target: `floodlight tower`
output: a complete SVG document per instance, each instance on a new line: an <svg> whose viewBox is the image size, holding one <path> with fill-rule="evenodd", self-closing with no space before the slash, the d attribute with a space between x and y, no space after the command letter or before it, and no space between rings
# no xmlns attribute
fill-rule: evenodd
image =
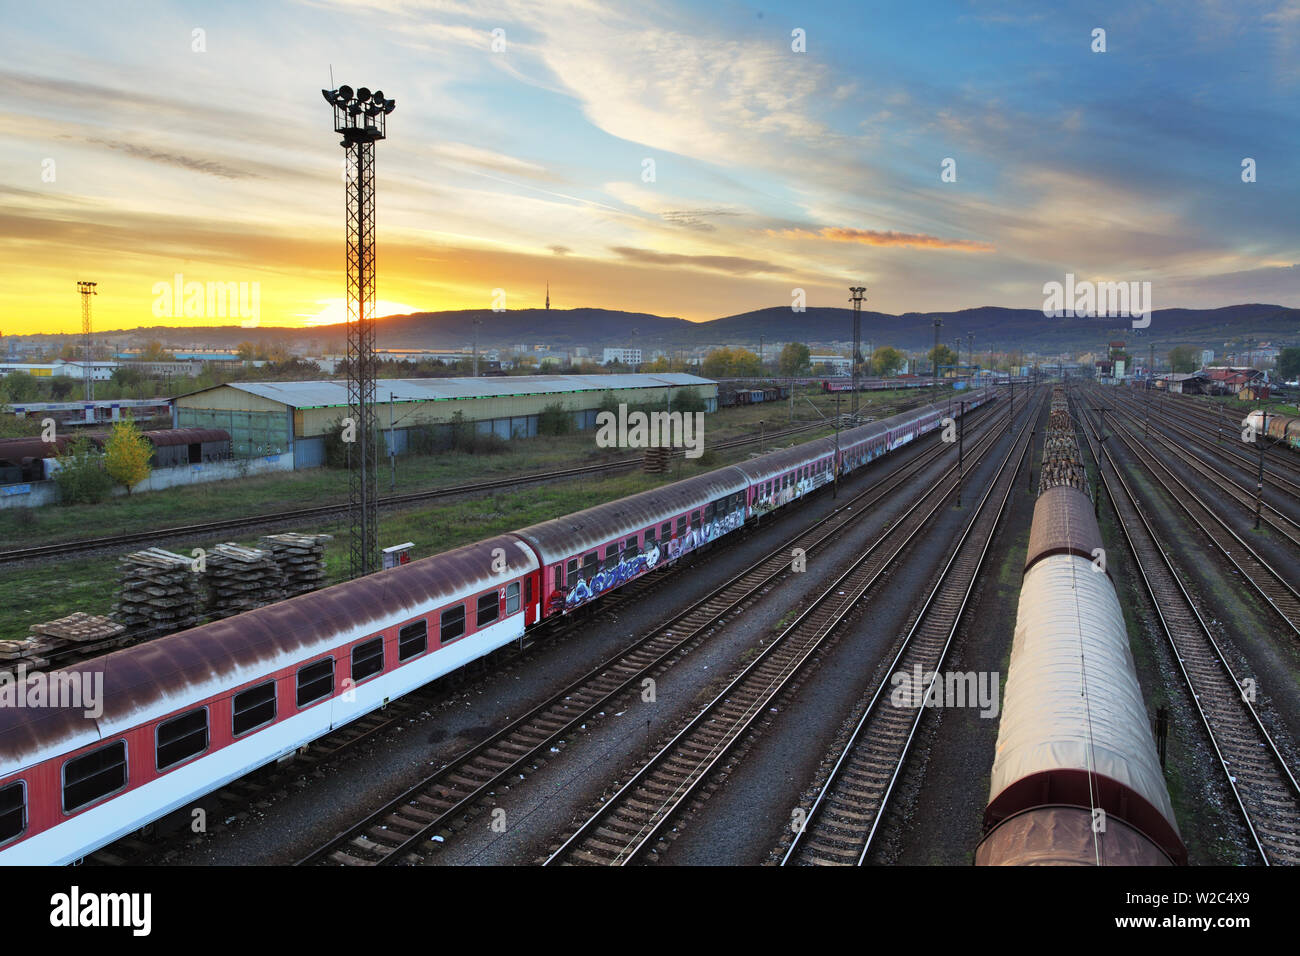
<svg viewBox="0 0 1300 956"><path fill-rule="evenodd" d="M940 343L940 333L942 326L942 318L936 315L933 320L934 334L934 350L932 354L932 375L936 389L938 386L938 365L939 355L938 350Z"/></svg>
<svg viewBox="0 0 1300 956"><path fill-rule="evenodd" d="M83 358L84 362L83 367L84 395L87 403L92 402L94 397L93 368L93 360L91 336L91 303L90 296L97 295L96 287L98 282L88 281L78 281L78 286L82 299L82 308Z"/></svg>
<svg viewBox="0 0 1300 956"><path fill-rule="evenodd" d="M851 300L854 308L852 364L851 368L852 384L851 415L856 419L859 408L859 397L858 388L859 368L863 361L863 357L861 353L861 306L867 287L849 287L852 294Z"/></svg>
<svg viewBox="0 0 1300 956"><path fill-rule="evenodd" d="M373 412L376 384L375 331L375 143L385 138L386 116L395 109L395 101L364 87L355 90L345 84L334 90L322 90L323 98L332 106L334 131L341 135L347 163L346 202L346 260L348 304L347 335L348 392L349 416L354 424L354 440L348 446L349 469L350 575L355 578L376 571L378 562L377 474L378 458L375 442L378 435Z"/></svg>

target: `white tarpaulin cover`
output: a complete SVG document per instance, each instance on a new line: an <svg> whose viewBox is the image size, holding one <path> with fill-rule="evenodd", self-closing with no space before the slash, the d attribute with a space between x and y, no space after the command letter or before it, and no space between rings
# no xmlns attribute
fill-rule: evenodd
<svg viewBox="0 0 1300 956"><path fill-rule="evenodd" d="M1030 775L1056 769L1090 770L1124 784L1147 800L1177 829L1129 647L1124 619L1111 581L1088 560L1072 555L1056 555L1039 561L1024 576L991 781L990 802L1007 787Z"/></svg>

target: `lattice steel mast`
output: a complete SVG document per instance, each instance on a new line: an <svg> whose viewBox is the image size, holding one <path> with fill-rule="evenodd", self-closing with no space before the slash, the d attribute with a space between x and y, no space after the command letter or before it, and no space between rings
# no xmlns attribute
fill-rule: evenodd
<svg viewBox="0 0 1300 956"><path fill-rule="evenodd" d="M94 398L93 361L91 334L92 328L90 296L97 295L96 287L98 282L88 281L77 281L82 303L83 365L84 396L87 403L92 402Z"/></svg>
<svg viewBox="0 0 1300 956"><path fill-rule="evenodd" d="M376 372L374 315L376 297L375 274L375 143L385 138L386 116L394 110L396 102L364 87L355 90L345 85L335 90L321 90L326 101L332 106L335 132L341 134L347 171L346 202L348 320L347 325L348 406L354 440L348 444L350 541L350 575L355 578L378 569L377 469L379 432L374 419Z"/></svg>
<svg viewBox="0 0 1300 956"><path fill-rule="evenodd" d="M859 369L864 360L861 351L861 307L866 287L849 287L852 294L851 300L854 307L852 365L851 369L852 385L851 416L856 420L859 408L859 396L858 391Z"/></svg>

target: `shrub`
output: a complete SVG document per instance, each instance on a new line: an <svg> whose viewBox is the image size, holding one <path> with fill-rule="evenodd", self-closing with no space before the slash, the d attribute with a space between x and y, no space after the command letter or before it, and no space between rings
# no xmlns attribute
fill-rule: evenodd
<svg viewBox="0 0 1300 956"><path fill-rule="evenodd" d="M546 405L539 413L537 430L538 435L559 436L570 434L574 429L574 423L572 415L560 401Z"/></svg>
<svg viewBox="0 0 1300 956"><path fill-rule="evenodd" d="M94 504L105 500L110 494L113 481L104 466L104 457L87 437L81 436L70 444L65 455L58 458L59 468L55 474L54 479L60 491L62 503L67 504L85 503Z"/></svg>

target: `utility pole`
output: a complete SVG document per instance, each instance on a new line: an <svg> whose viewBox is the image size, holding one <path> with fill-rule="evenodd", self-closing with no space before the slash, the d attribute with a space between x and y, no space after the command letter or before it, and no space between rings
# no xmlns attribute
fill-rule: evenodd
<svg viewBox="0 0 1300 956"><path fill-rule="evenodd" d="M957 500L956 505L959 510L962 506L962 489L964 462L964 447L963 445L964 437L965 409L966 401L959 401L959 414L960 418L958 431L959 461L959 470L957 488Z"/></svg>
<svg viewBox="0 0 1300 956"><path fill-rule="evenodd" d="M1262 406L1263 423L1263 434L1255 436L1258 447L1259 457L1254 530L1259 531L1261 527L1262 498L1264 474L1264 442L1267 438L1268 418L1268 406Z"/></svg>
<svg viewBox="0 0 1300 956"><path fill-rule="evenodd" d="M92 328L90 296L97 295L96 287L98 282L88 281L78 281L78 286L82 299L83 365L84 401L89 404L94 401L94 392L93 375L94 365L91 335Z"/></svg>
<svg viewBox="0 0 1300 956"><path fill-rule="evenodd" d="M473 339L473 377L479 377L479 358L478 335L478 330L481 320L477 315L472 319L474 336Z"/></svg>
<svg viewBox="0 0 1300 956"><path fill-rule="evenodd" d="M347 169L346 204L348 412L354 427L354 440L348 444L349 459L350 577L357 578L378 570L377 457L374 409L377 373L375 351L375 143L386 138L386 118L395 108L395 100L385 98L381 91L345 86L321 92L332 108L334 131L341 135Z"/></svg>
<svg viewBox="0 0 1300 956"><path fill-rule="evenodd" d="M837 498L838 492L838 478L840 458L840 429L841 425L840 410L840 405L841 393L836 391L836 420L835 443L835 456L833 462L833 499Z"/></svg>
<svg viewBox="0 0 1300 956"><path fill-rule="evenodd" d="M853 304L853 346L851 371L852 375L852 385L851 414L856 422L859 408L858 384L859 378L859 369L863 361L861 350L861 309L866 287L849 287L852 295L850 300Z"/></svg>
<svg viewBox="0 0 1300 956"><path fill-rule="evenodd" d="M938 375L938 362L939 356L938 349L940 342L940 332L942 325L942 317L936 316L933 321L934 331L934 349L932 353L932 376L936 390L936 396L939 382Z"/></svg>

